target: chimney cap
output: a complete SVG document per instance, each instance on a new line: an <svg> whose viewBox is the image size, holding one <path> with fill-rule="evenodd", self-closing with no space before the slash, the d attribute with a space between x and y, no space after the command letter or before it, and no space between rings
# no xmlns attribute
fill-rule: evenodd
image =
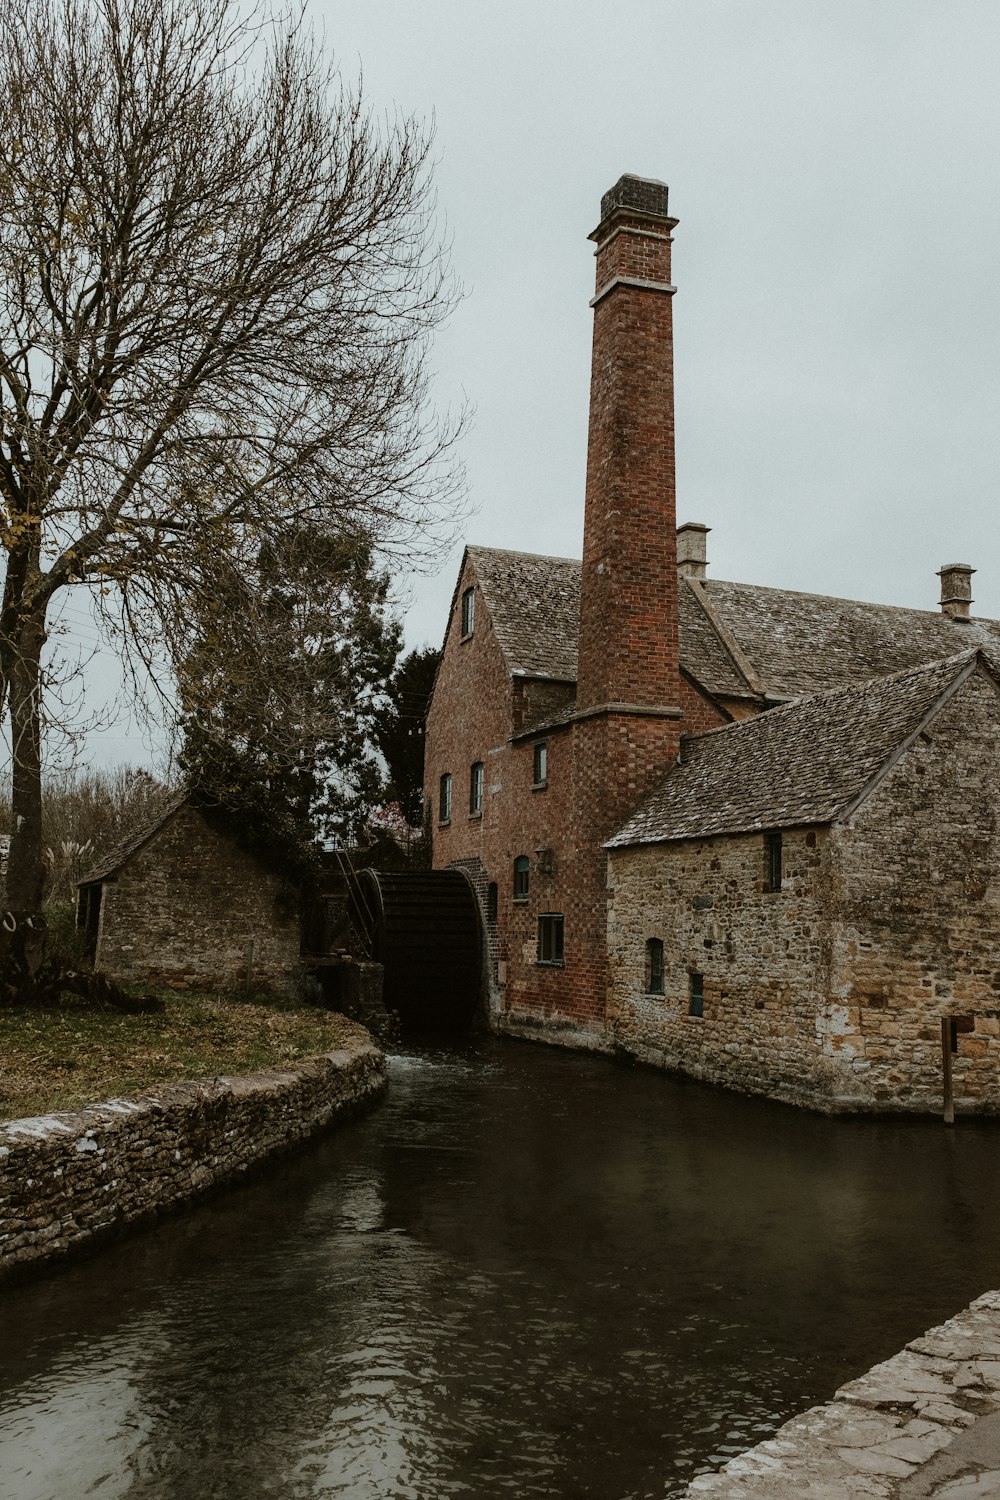
<svg viewBox="0 0 1000 1500"><path fill-rule="evenodd" d="M943 613L955 620L968 620L972 601L971 580L976 569L965 563L944 564L937 572L941 580L941 596L940 607Z"/></svg>
<svg viewBox="0 0 1000 1500"><path fill-rule="evenodd" d="M640 177L633 174L623 174L614 186L603 195L601 202L601 221L605 221L617 210L629 210L653 217L668 218L668 185L660 180Z"/></svg>

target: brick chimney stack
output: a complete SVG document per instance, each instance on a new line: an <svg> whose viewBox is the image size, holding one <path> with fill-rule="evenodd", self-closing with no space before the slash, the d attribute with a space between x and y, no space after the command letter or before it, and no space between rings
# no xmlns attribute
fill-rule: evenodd
<svg viewBox="0 0 1000 1500"><path fill-rule="evenodd" d="M600 224L590 237L596 244L596 281L588 453L577 698L577 712L600 711L608 706L676 711L679 695L672 329L671 232L677 221L668 215L668 186L658 181L625 174L602 199Z"/></svg>

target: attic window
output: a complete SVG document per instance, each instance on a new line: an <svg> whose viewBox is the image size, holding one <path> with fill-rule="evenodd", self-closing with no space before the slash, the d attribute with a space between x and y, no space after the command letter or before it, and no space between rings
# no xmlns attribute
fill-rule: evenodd
<svg viewBox="0 0 1000 1500"><path fill-rule="evenodd" d="M765 891L770 892L777 892L781 890L783 877L782 864L782 835L779 830L765 835L765 856L766 860L765 883Z"/></svg>
<svg viewBox="0 0 1000 1500"><path fill-rule="evenodd" d="M470 637L473 633L474 627L475 601L475 586L471 586L462 593L461 610L461 634L463 639Z"/></svg>

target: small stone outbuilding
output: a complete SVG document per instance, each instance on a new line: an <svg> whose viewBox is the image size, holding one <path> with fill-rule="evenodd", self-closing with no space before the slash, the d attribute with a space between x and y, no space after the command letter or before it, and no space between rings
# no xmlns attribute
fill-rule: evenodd
<svg viewBox="0 0 1000 1500"><path fill-rule="evenodd" d="M709 1080L826 1110L941 1109L943 1036L950 1048L957 1109L1000 1110L1000 837L996 791L1000 769L1000 684L996 660L980 649L803 700L685 740L680 761L609 843L609 1028L618 1047L640 1059Z"/></svg>
<svg viewBox="0 0 1000 1500"><path fill-rule="evenodd" d="M137 832L91 871L79 888L78 924L88 934L96 968L125 983L137 981L169 987L219 989L261 986L292 993L302 979L300 918L280 875L208 822L186 795L178 795L154 823Z"/></svg>

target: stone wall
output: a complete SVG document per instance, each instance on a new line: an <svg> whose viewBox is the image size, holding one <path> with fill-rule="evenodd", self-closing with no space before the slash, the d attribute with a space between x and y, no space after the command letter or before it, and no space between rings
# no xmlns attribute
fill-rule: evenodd
<svg viewBox="0 0 1000 1500"><path fill-rule="evenodd" d="M838 883L832 899L838 922L834 933L832 999L837 1004L842 1048L853 1055L856 1074L872 1102L892 1101L894 1107L933 1111L941 1106L941 1020L960 1017L969 1029L956 1032L953 1068L956 1108L1000 1110L1000 834L998 827L997 750L1000 743L1000 700L991 679L977 671L941 710L860 807L848 827L836 830Z"/></svg>
<svg viewBox="0 0 1000 1500"><path fill-rule="evenodd" d="M825 913L830 887L828 830L814 828L786 831L783 846L783 886L781 892L766 892L766 852L761 833L614 851L610 860L611 904L609 914L610 999L609 1026L617 1045L641 1060L751 1092L761 1092L796 1104L824 1104L843 1091L839 1057L825 1053L818 1038L817 1017L824 1009L829 986L830 934ZM665 982L663 995L646 993L646 941L652 938L664 943ZM703 976L703 1015L689 1015L693 972Z"/></svg>
<svg viewBox="0 0 1000 1500"><path fill-rule="evenodd" d="M386 1087L386 1058L362 1033L345 1048L284 1069L238 1078L224 1078L173 1085L152 1096L95 1105L76 1113L61 1113L0 1124L0 1283L9 1281L128 1231L237 1177L376 1097Z"/></svg>
<svg viewBox="0 0 1000 1500"><path fill-rule="evenodd" d="M185 803L103 885L96 967L124 982L138 981L175 987L222 988L259 984L289 993L299 982L300 925L298 915L284 903L281 879L230 839L215 831L195 809Z"/></svg>
<svg viewBox="0 0 1000 1500"><path fill-rule="evenodd" d="M1000 1493L1000 1292L985 1293L960 1314L910 1342L903 1351L840 1388L828 1404L812 1408L783 1425L774 1436L727 1463L719 1472L695 1478L685 1493L688 1500L912 1500L936 1496L953 1500L989 1500Z"/></svg>
<svg viewBox="0 0 1000 1500"><path fill-rule="evenodd" d="M1000 1110L1000 837L995 776L1000 722L1000 701L990 678L976 672L893 763L852 814L836 824L783 831L783 877L781 891L767 891L764 834L729 835L614 851L610 860L610 1027L617 1046L643 1060L741 1089L823 1109L941 1111L942 1101L941 1021L955 1021L953 1069L956 1110ZM645 948L650 937L664 941L665 994L645 990ZM703 1016L690 1015L691 972L703 975Z"/></svg>

